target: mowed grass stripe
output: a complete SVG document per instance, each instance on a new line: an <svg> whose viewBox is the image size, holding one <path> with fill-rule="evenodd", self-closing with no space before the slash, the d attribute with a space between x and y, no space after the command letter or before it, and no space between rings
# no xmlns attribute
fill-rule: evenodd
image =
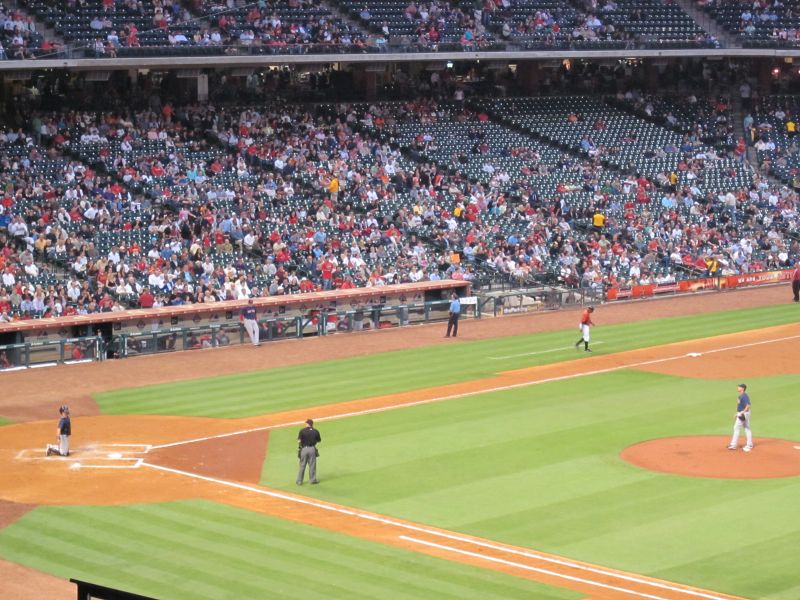
<svg viewBox="0 0 800 600"><path fill-rule="evenodd" d="M540 598L544 600L577 600L580 594L539 585L534 582L357 539L205 501L199 500L168 504L121 507L39 507L0 533L0 556L64 577L75 576L163 599L269 597L292 598L322 597L347 599L356 597L433 598ZM72 540L58 551L60 540Z"/></svg>
<svg viewBox="0 0 800 600"><path fill-rule="evenodd" d="M689 573L691 577L697 577L706 571L730 569L729 579L732 587L743 590L757 590L756 595L748 596L762 600L797 600L800 596L800 581L795 575L787 579L787 573L796 573L797 565L794 552L785 550L797 547L797 538L795 533L785 533L753 544L744 533L728 551L708 558L692 560L661 571L659 576L672 577L676 572ZM770 556L770 561L757 560L757 564L753 566L753 557ZM731 569L729 565L747 565L746 567Z"/></svg>
<svg viewBox="0 0 800 600"><path fill-rule="evenodd" d="M147 568L138 568L128 571L125 565L110 567L103 563L86 559L80 551L74 552L66 551L60 539L47 536L42 533L48 525L37 522L27 529L19 520L10 528L4 529L1 537L0 554L3 558L65 579L74 578L91 581L96 584L113 586L123 581L129 590L136 590L140 593L153 593L164 586L165 582L160 573L148 577Z"/></svg>
<svg viewBox="0 0 800 600"><path fill-rule="evenodd" d="M95 397L104 413L111 414L161 414L227 417L241 417L406 391L488 377L500 371L557 362L582 356L569 349L503 360L490 360L494 357L542 351L567 346L577 338L577 330L570 329L565 331L439 345L418 349L385 353L192 381L122 390L99 394ZM770 307L607 326L602 326L602 308L597 310L600 324L592 336L602 341L601 352L608 353L770 326L796 322L796 306L781 305Z"/></svg>
<svg viewBox="0 0 800 600"><path fill-rule="evenodd" d="M277 552L282 561L289 560L289 565L280 568L288 572L298 568L297 578L301 579L308 575L307 564L312 553L315 569L334 569L350 581L358 581L358 590L350 590L357 595L368 594L378 597L393 580L375 569L376 556L374 548L347 547L348 558L346 566L341 565L342 545L352 538L340 537L335 546L326 547L324 532L310 528L308 537L298 541L295 528L288 523L278 521L271 531L271 543L264 547L263 535L252 531L252 519L231 513L219 505L197 504L192 506L191 514L187 514L182 505L171 504L158 507L174 516L177 521L188 527L199 521L209 523L216 534L227 536L233 531L238 542L244 540L256 546L248 548L258 556L266 552ZM443 581L437 581L433 590L427 578L413 578L406 580L404 593L400 597L414 598L436 592L439 597L459 598L463 596L463 586L468 584L463 579L456 585Z"/></svg>
<svg viewBox="0 0 800 600"><path fill-rule="evenodd" d="M204 546L208 543L207 535L218 536L212 551L204 551L204 562L210 561L209 568L241 571L257 589L266 589L271 579L281 572L299 581L308 576L308 562L313 553L314 568L319 571L334 570L345 582L358 581L359 593L378 595L388 581L374 573L374 558L352 552L346 565L341 565L340 546L326 546L320 536L312 535L300 539L292 532L274 526L268 538L253 532L250 520L233 518L218 511L179 510L183 507L162 506L158 508L159 515L149 507L139 507L138 512L148 520L144 533L170 529L170 539L188 546ZM208 519L219 519L216 526L212 523L197 534L193 533L195 523L202 521L209 523ZM272 555L274 564L264 571L259 556Z"/></svg>
<svg viewBox="0 0 800 600"><path fill-rule="evenodd" d="M70 538L71 554L82 555L82 549L104 548L103 556L114 557L114 564L106 565L103 560L90 562L101 568L116 568L122 565L131 565L138 580L140 570L136 565L145 565L154 576L152 580L156 582L160 581L193 596L212 599L229 595L229 577L220 576L220 562L225 562L225 570L236 573L236 578L243 578L241 584L237 586L240 592L255 598L265 589L257 584L263 577L261 572L269 569L243 568L247 561L235 561L208 547L211 538L194 537L191 544L179 539L186 531L161 522L155 535L147 525L147 521L138 519L134 514L126 514L122 517L117 513L110 514L103 509L98 509L89 514L68 515L61 523L48 522L48 528L57 536L53 539ZM166 549L170 559L160 564L151 562L151 553ZM82 524L79 531L73 531L75 518ZM114 539L105 539L109 531L115 531ZM286 571L283 564L274 574ZM270 581L265 579L260 583L267 585ZM195 584L199 577L203 584Z"/></svg>
<svg viewBox="0 0 800 600"><path fill-rule="evenodd" d="M201 545L195 546L178 543L170 537L178 531L170 529L164 530L157 536L138 529L141 523L130 521L126 515L109 515L103 508L88 512L75 510L73 515L58 515L46 521L49 543L59 543L58 540L69 540L66 545L71 556L83 557L85 561L83 568L101 571L120 570L128 577L133 577L138 590L140 569L136 565L147 565L153 552L166 550L171 557L162 565L152 564L148 566L151 576L146 579L156 582L163 581L182 588L203 573L197 569L210 570L201 589L193 590L199 597L213 599L227 593L226 581L218 576L213 562L209 562ZM258 591L245 584L249 593ZM108 536L112 530L114 535Z"/></svg>
<svg viewBox="0 0 800 600"><path fill-rule="evenodd" d="M755 583L745 591L732 585L715 557L742 542L761 543L783 534L787 528L800 536L795 500L800 494L800 478L741 481L680 477L639 469L620 460L619 452L629 445L653 438L689 435L730 435L738 381L698 380L637 371L617 372L332 421L321 424L323 441L318 472L323 484L309 493L323 499L418 522L654 576L669 570L673 580L754 598L761 597ZM756 436L796 439L800 408L795 398L800 376L750 378ZM296 427L271 432L269 455L262 470L262 483L271 487L294 490ZM676 572L689 558L710 565L705 573ZM778 548L800 564L800 545ZM793 571L783 573L782 589L793 589ZM751 558L751 563L769 562L770 553ZM743 460L757 460L757 451L750 456L740 453Z"/></svg>
<svg viewBox="0 0 800 600"><path fill-rule="evenodd" d="M160 515L156 512L140 508L126 511L125 518L103 511L95 511L88 519L95 532L113 529L123 539L135 539L137 544L149 548L169 547L174 556L174 563L194 577L197 573L206 570L211 573L206 579L206 584L214 585L218 591L225 591L226 579L214 574L224 571L235 571L243 578L249 591L255 593L270 581L259 568L256 552L280 551L283 558L286 552L293 561L281 568L300 576L303 570L290 568L303 555L265 543L256 548L249 548L244 551L230 540L236 540L237 531L232 528L226 536L222 536L212 545L208 544L212 538L206 528L199 528L189 523L180 523ZM143 558L138 555L137 562Z"/></svg>

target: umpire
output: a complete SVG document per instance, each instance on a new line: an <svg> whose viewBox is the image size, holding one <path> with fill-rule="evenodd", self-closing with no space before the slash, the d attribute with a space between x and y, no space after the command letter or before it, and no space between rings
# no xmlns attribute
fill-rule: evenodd
<svg viewBox="0 0 800 600"><path fill-rule="evenodd" d="M318 454L316 445L321 442L321 436L318 430L313 427L314 423L312 419L307 419L305 428L301 429L298 435L298 446L299 469L296 481L297 485L302 485L304 480L306 465L309 467L309 480L311 484L319 484L316 475L316 461Z"/></svg>

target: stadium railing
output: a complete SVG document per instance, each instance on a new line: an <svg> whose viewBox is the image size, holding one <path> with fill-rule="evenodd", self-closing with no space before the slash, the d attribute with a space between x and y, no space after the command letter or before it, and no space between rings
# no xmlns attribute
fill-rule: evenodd
<svg viewBox="0 0 800 600"><path fill-rule="evenodd" d="M157 600L154 598L140 595L113 588L79 580L73 578L69 581L77 585L77 600Z"/></svg>

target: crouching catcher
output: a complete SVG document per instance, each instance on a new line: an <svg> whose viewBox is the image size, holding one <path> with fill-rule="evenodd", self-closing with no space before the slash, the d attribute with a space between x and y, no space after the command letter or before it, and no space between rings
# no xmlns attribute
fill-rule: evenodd
<svg viewBox="0 0 800 600"><path fill-rule="evenodd" d="M71 424L69 407L63 404L59 409L60 416L57 429L57 433L58 445L47 444L46 456L57 455L66 457L70 455L69 445L70 447Z"/></svg>

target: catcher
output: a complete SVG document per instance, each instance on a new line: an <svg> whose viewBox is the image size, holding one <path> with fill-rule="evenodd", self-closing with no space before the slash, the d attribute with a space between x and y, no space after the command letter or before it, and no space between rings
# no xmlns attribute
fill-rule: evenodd
<svg viewBox="0 0 800 600"><path fill-rule="evenodd" d="M58 424L57 433L58 445L47 444L46 455L50 456L54 454L65 457L70 455L69 444L71 433L71 424L69 407L63 404L59 409L60 418Z"/></svg>
<svg viewBox="0 0 800 600"><path fill-rule="evenodd" d="M753 448L753 440L750 426L751 408L751 402L748 394L746 393L747 385L741 382L738 387L738 400L736 416L734 423L733 435L728 448L730 450L738 450L738 441L741 430L744 429L746 437L746 444L743 448L743 452L750 452Z"/></svg>

